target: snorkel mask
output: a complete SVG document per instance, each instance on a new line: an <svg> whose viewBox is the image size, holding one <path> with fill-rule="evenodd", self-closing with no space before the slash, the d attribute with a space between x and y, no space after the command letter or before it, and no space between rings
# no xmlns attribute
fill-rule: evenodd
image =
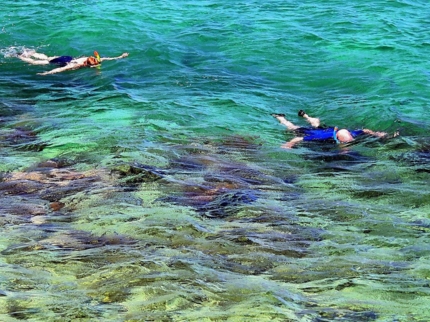
<svg viewBox="0 0 430 322"><path fill-rule="evenodd" d="M333 138L338 145L340 143L337 137L337 135L338 127L336 127L338 126L334 127L333 134Z"/></svg>

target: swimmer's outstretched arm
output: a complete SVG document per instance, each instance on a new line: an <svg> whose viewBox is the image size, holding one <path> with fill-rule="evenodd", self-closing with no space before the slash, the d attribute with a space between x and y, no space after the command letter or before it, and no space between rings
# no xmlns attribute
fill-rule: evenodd
<svg viewBox="0 0 430 322"><path fill-rule="evenodd" d="M130 54L128 53L123 53L122 55L115 57L102 57L101 56L100 61L115 60L124 58L128 56Z"/></svg>
<svg viewBox="0 0 430 322"><path fill-rule="evenodd" d="M363 132L366 134L376 137L380 138L387 137L388 137L388 133L385 132L373 131L369 129L363 129ZM391 137L395 137L399 135L399 132L395 132Z"/></svg>
<svg viewBox="0 0 430 322"><path fill-rule="evenodd" d="M82 64L68 64L70 65L66 65L66 66L53 69L52 70L41 73L36 73L39 75L47 75L52 74L59 73L64 71L77 69L85 66Z"/></svg>
<svg viewBox="0 0 430 322"><path fill-rule="evenodd" d="M286 144L281 145L281 148L288 149L292 149L293 147L294 146L299 143L303 141L303 137L298 137L294 138L288 142L284 143Z"/></svg>

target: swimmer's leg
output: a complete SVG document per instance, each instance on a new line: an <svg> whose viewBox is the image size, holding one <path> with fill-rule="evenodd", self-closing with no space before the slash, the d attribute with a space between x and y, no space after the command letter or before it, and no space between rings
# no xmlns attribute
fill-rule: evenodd
<svg viewBox="0 0 430 322"><path fill-rule="evenodd" d="M60 56L56 56L50 57L46 55L41 53L38 53L34 50L29 50L25 49L24 52L18 55L19 56L30 58L32 57L33 58L40 60L51 60L56 58Z"/></svg>
<svg viewBox="0 0 430 322"><path fill-rule="evenodd" d="M47 55L35 52L31 54L30 57L33 57L40 60L51 60L52 58L47 56Z"/></svg>
<svg viewBox="0 0 430 322"><path fill-rule="evenodd" d="M298 115L302 117L313 127L318 128L320 126L320 122L319 118L315 118L311 117L308 115L302 110L301 109L298 113Z"/></svg>
<svg viewBox="0 0 430 322"><path fill-rule="evenodd" d="M23 55L19 55L18 58L21 59L21 60L34 65L45 65L49 64L49 60L48 59L44 60L37 60L27 57L26 57Z"/></svg>
<svg viewBox="0 0 430 322"><path fill-rule="evenodd" d="M59 56L47 56L47 55L35 52L32 52L31 54L26 57L33 57L40 60L47 60L49 61L56 58L61 57Z"/></svg>
<svg viewBox="0 0 430 322"><path fill-rule="evenodd" d="M286 119L284 114L270 114L274 117L283 125L287 127L287 129L292 131L297 129L300 127L295 125Z"/></svg>

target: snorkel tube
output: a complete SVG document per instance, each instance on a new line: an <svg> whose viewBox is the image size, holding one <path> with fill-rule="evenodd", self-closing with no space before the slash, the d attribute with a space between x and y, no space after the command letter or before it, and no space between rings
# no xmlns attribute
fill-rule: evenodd
<svg viewBox="0 0 430 322"><path fill-rule="evenodd" d="M94 55L96 59L99 64L101 63L101 59L100 56L97 51L94 51Z"/></svg>
<svg viewBox="0 0 430 322"><path fill-rule="evenodd" d="M338 145L340 143L337 137L337 135L338 127L336 127L338 126L334 127L333 132L333 138Z"/></svg>

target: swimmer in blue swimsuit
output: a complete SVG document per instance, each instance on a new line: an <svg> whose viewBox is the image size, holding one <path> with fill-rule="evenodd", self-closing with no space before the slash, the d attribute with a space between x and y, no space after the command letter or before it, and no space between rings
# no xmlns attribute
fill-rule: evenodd
<svg viewBox="0 0 430 322"><path fill-rule="evenodd" d="M73 57L71 56L60 56L53 59L49 60L49 64L52 64L57 65L61 67L63 67L65 66L73 60Z"/></svg>
<svg viewBox="0 0 430 322"><path fill-rule="evenodd" d="M130 54L124 53L117 57L100 57L96 50L94 52L94 56L86 57L74 58L71 56L56 56L50 57L44 54L38 53L32 50L33 51L27 51L18 56L18 58L28 63L35 65L46 65L51 64L61 66L55 69L42 73L38 73L38 75L45 75L57 73L65 71L70 70L78 69L84 67L92 67L99 66L102 61L119 59L127 57Z"/></svg>
<svg viewBox="0 0 430 322"><path fill-rule="evenodd" d="M358 136L365 134L381 138L387 136L387 133L383 132L375 132L368 129L364 129L352 131L345 129L339 129L336 127L326 127L328 128L321 127L319 119L311 117L302 110L298 111L299 116L304 118L313 128L302 127L295 125L286 119L284 114L272 114L282 125L286 126L288 130L294 132L297 136L280 147L290 149L295 145L303 141L317 141L322 142L345 143L351 142ZM397 136L399 132L396 132L393 137Z"/></svg>

